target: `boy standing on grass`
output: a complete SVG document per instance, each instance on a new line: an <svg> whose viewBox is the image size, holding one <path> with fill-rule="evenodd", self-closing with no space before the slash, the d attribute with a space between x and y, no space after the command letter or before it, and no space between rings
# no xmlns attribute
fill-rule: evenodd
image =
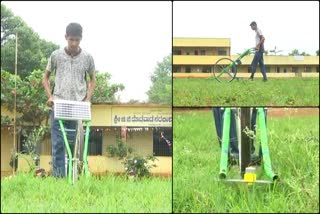
<svg viewBox="0 0 320 214"><path fill-rule="evenodd" d="M83 101L90 102L95 86L95 68L94 61L91 55L80 48L79 45L82 38L82 28L80 24L76 23L70 23L66 29L65 39L67 40L67 48L56 50L50 56L43 78L43 83L47 97L48 95L47 105L51 107L53 106L53 100L57 99L77 101ZM52 175L55 177L65 177L65 150L63 136L61 132L58 120L54 120L54 113L51 109L50 114L51 131L52 153L52 164L53 170ZM65 121L64 124L66 130L71 129L76 131L77 121ZM55 74L54 87L51 93L49 78L51 73ZM86 76L88 73L90 78L90 83L87 85ZM68 136L72 139L76 138L74 134Z"/></svg>
<svg viewBox="0 0 320 214"><path fill-rule="evenodd" d="M252 30L254 30L256 33L256 38L255 36L256 44L256 51L253 60L251 64L251 75L249 79L252 80L253 80L257 65L259 62L260 69L263 76L263 81L267 81L266 71L265 68L263 56L264 50L264 43L265 39L260 29L258 27L257 29L257 24L254 20L250 25Z"/></svg>

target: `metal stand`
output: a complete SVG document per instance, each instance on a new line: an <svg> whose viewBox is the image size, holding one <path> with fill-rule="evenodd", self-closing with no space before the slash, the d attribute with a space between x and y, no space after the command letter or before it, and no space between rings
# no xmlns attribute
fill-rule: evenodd
<svg viewBox="0 0 320 214"><path fill-rule="evenodd" d="M256 178L255 167L250 166L251 158L251 140L249 136L242 131L247 127L251 127L251 109L247 107L243 108L232 108L233 111L236 110L236 119L238 140L239 152L239 160L240 174L242 179L227 179L229 153L230 141L229 143L230 135L231 115L231 108L226 108L224 112L223 128L222 139L221 151L220 166L219 178L225 181L234 182L246 183L250 184L257 183L274 183L278 179L278 175L272 171L271 162L268 146L267 133L266 123L264 109L262 108L257 108L258 118L258 125L260 129L261 144L263 161L263 165L265 173L271 180L257 180Z"/></svg>
<svg viewBox="0 0 320 214"><path fill-rule="evenodd" d="M89 136L91 116L91 104L88 102L81 102L62 100L54 100L54 116L59 122L60 128L62 132L65 145L67 151L68 159L68 179L69 183L73 184L77 181L79 172L80 174L79 168L81 168L81 172L88 176L90 175L88 167L87 155L88 151ZM67 137L66 131L63 124L64 119L65 120L79 121L78 122L75 142L74 153L73 157L71 150ZM81 150L83 142L80 142L83 140L82 126L82 121L84 121L86 127L83 154L81 154ZM78 167L82 165L80 164L82 158L83 163L83 167ZM80 157L83 156L83 158Z"/></svg>

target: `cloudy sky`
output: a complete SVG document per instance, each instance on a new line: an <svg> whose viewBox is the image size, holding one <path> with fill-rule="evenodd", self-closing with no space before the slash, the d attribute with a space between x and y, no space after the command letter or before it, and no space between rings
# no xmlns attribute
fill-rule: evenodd
<svg viewBox="0 0 320 214"><path fill-rule="evenodd" d="M83 28L83 38L80 46L93 55L97 69L101 72L108 72L112 74L111 83L123 83L125 86L125 91L119 93L122 102L126 102L132 99L143 101L147 100L146 93L151 85L150 76L154 70L158 62L162 62L163 58L171 53L172 39L172 4L170 1L166 2L26 2L2 1L14 14L21 17L43 39L53 42L63 47L67 44L64 37L66 26L71 22L79 22Z"/></svg>
<svg viewBox="0 0 320 214"><path fill-rule="evenodd" d="M319 1L307 2L280 2L276 1L270 2L222 2L217 1L213 2L173 2L173 37L204 37L231 38L231 54L236 54L248 48L255 46L255 33L251 29L249 25L252 21L256 21L258 25L265 37L265 48L273 50L276 46L277 50L283 50L280 54L286 55L294 49L298 49L300 51L304 51L312 55L319 49Z"/></svg>

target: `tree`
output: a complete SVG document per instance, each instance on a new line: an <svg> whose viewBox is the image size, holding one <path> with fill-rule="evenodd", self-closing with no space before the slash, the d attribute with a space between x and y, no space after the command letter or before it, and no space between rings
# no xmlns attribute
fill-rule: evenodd
<svg viewBox="0 0 320 214"><path fill-rule="evenodd" d="M310 54L303 52L300 53L298 49L294 49L294 51L293 49L291 53L289 53L289 56L310 56Z"/></svg>
<svg viewBox="0 0 320 214"><path fill-rule="evenodd" d="M10 111L13 111L14 101L14 95L16 92L16 111L23 114L17 118L17 125L24 125L29 124L31 129L35 129L35 127L39 127L44 120L47 125L48 123L49 108L46 105L47 97L42 84L43 70L36 70L32 72L29 76L22 80L18 75L17 78L17 90L15 91L14 87L15 75L12 74L2 69L1 70L1 105L5 107ZM109 82L111 75L108 73L99 73L95 76L97 76L97 84L94 91L92 102L95 103L113 102L116 100L115 93L124 89L124 86L121 84L113 84L110 86ZM2 117L3 123L8 123L7 119L4 117ZM53 77L51 77L51 85L53 85Z"/></svg>
<svg viewBox="0 0 320 214"><path fill-rule="evenodd" d="M316 53L317 56L319 56L319 50L317 50Z"/></svg>
<svg viewBox="0 0 320 214"><path fill-rule="evenodd" d="M12 10L7 9L5 5L1 4L1 46L13 36L15 35L15 30L24 25L24 24L23 20L19 17L14 16L14 14L10 11Z"/></svg>
<svg viewBox="0 0 320 214"><path fill-rule="evenodd" d="M158 62L154 72L153 73L150 78L152 83L151 87L150 88L147 93L148 97L148 102L154 103L167 104L171 104L172 102L172 70L171 55L169 55L165 57L161 63Z"/></svg>
<svg viewBox="0 0 320 214"><path fill-rule="evenodd" d="M13 112L14 101L14 96L16 93L16 109L17 113L21 113L21 116L16 116L17 133L22 133L27 139L24 145L26 148L28 153L37 161L39 157L36 148L39 148L39 144L45 136L48 136L49 132L49 109L46 105L47 98L42 85L43 70L34 70L29 76L22 80L19 76L14 75L2 69L1 70L1 106L6 107L9 111ZM115 100L115 92L125 89L122 84L114 84L109 87L106 87L110 78L110 74L106 73L101 74L97 74L97 82L99 85L94 92L94 99L101 101L101 102L109 100ZM1 124L12 125L13 120L7 116L1 115ZM19 154L15 153L12 158L15 159ZM34 166L33 163L29 163L32 170ZM15 88L15 78L16 80L16 91ZM41 124L44 122L45 120L45 124Z"/></svg>
<svg viewBox="0 0 320 214"><path fill-rule="evenodd" d="M123 84L110 84L111 74L107 73L108 72L102 73L97 72L96 77L96 84L94 92L92 98L92 103L107 103L114 102L118 101L116 97L116 93L123 90L125 88Z"/></svg>
<svg viewBox="0 0 320 214"><path fill-rule="evenodd" d="M139 100L131 99L127 102L130 104L134 104L139 103L141 102Z"/></svg>
<svg viewBox="0 0 320 214"><path fill-rule="evenodd" d="M18 61L17 65L18 71L18 75L23 78L27 77L32 71L39 69L44 70L48 59L50 55L54 50L59 48L59 46L51 42L48 42L40 38L38 34L36 33L19 17L14 16L13 13L2 4L1 5L1 68L11 73L14 73L15 57L15 49L16 43L15 38L15 34L18 33Z"/></svg>
<svg viewBox="0 0 320 214"><path fill-rule="evenodd" d="M14 95L16 92L16 111L23 114L17 118L17 124L22 125L29 124L33 128L40 126L42 122L46 120L47 125L48 123L48 110L49 110L46 106L46 102L47 98L42 85L42 79L43 71L39 70L33 71L30 76L29 76L23 80L17 75L17 91L14 88L15 75L11 74L5 70L1 69L1 105L7 108L8 110L13 111L14 101Z"/></svg>

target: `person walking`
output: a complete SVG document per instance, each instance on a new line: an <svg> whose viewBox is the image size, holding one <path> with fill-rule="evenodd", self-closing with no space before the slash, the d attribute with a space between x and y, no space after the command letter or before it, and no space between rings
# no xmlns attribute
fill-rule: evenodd
<svg viewBox="0 0 320 214"><path fill-rule="evenodd" d="M256 49L255 54L253 60L251 64L251 75L249 79L252 80L254 79L254 75L256 71L257 64L259 63L261 74L262 72L263 77L263 81L267 81L266 71L263 57L264 51L264 44L265 38L263 35L261 30L257 27L257 23L254 21L250 23L251 29L255 31L256 33L255 40L256 44L255 49Z"/></svg>

